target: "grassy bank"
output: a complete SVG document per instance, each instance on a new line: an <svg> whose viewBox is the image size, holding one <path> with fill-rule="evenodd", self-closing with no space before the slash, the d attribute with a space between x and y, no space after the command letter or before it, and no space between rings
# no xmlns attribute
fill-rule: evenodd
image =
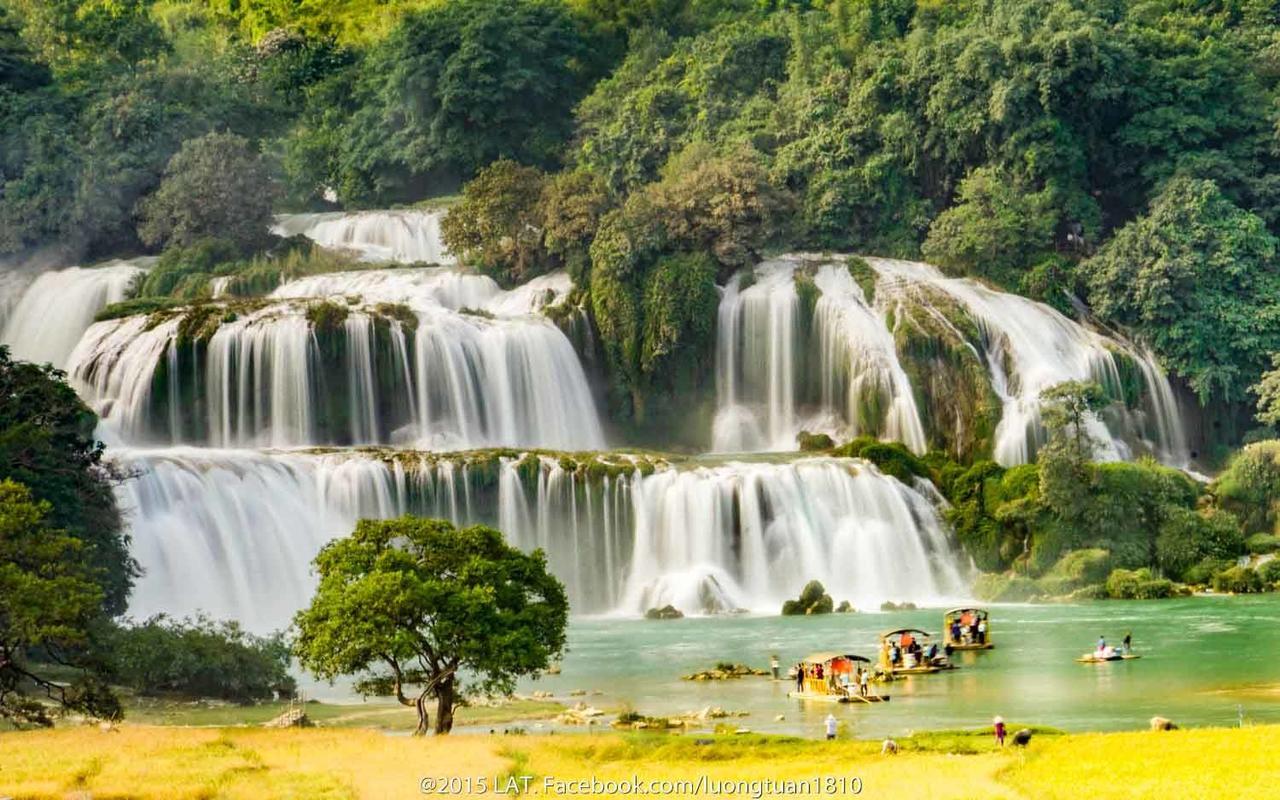
<svg viewBox="0 0 1280 800"><path fill-rule="evenodd" d="M130 698L127 704L127 720L132 724L202 727L226 727L257 726L276 718L292 707L287 703L263 703L245 706L207 701L185 701L138 698ZM303 706L310 721L324 727L363 728L395 733L410 733L417 727L415 710L384 700L364 703L340 704L309 702ZM462 726L484 726L530 720L548 720L566 709L562 703L546 700L514 700L497 706L466 706L456 709L455 724Z"/></svg>
<svg viewBox="0 0 1280 800"><path fill-rule="evenodd" d="M474 735L416 739L362 729L293 730L162 728L134 724L109 732L91 728L0 734L0 797L61 799L74 792L89 792L93 798L392 798L417 796L421 778L531 776L529 794L546 794L544 780L601 779L731 780L861 778L864 798L927 796L931 798L1228 797L1244 800L1273 796L1280 779L1280 726L1036 737L1025 751L971 746L978 738L952 734L921 737L897 756L881 756L879 743L844 740L830 743L790 738L596 734L534 737Z"/></svg>

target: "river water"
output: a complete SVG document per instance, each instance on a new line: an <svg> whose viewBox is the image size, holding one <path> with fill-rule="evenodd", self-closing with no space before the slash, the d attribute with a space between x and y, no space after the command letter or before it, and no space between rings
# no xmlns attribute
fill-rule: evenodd
<svg viewBox="0 0 1280 800"><path fill-rule="evenodd" d="M791 682L752 678L715 682L683 681L680 676L729 660L766 668L770 653L777 652L785 668L811 651L845 650L873 657L879 631L912 626L939 633L942 610L800 617L741 616L655 621L628 619L576 619L569 628L569 651L560 674L527 683L521 689L551 691L560 699L573 690L601 691L581 698L598 708L626 703L647 716L673 715L711 705L751 713L736 722L757 732L816 734L828 712L847 722L857 738L900 736L911 731L981 726L998 714L1013 724L1049 725L1076 732L1144 728L1155 714L1188 726L1237 725L1241 709L1247 722L1280 722L1280 596L1204 597L1157 601L1112 601L1081 604L996 606L992 608L993 651L955 654L959 670L909 678L879 687L893 696L891 702L867 706L807 703L785 697ZM1116 645L1131 630L1140 660L1082 665L1073 659L1092 648L1100 634Z"/></svg>

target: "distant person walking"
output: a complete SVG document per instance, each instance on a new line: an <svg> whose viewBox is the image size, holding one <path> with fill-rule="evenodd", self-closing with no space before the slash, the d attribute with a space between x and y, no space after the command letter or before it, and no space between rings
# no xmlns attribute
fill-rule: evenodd
<svg viewBox="0 0 1280 800"><path fill-rule="evenodd" d="M1003 747L1005 742L1006 730L1004 719L1000 716L996 716L993 721L993 728L995 740L999 747Z"/></svg>
<svg viewBox="0 0 1280 800"><path fill-rule="evenodd" d="M803 663L797 663L796 668L796 688L797 692L804 692L805 668Z"/></svg>
<svg viewBox="0 0 1280 800"><path fill-rule="evenodd" d="M775 681L780 679L780 663L777 654L772 654L770 658L770 665L772 676Z"/></svg>
<svg viewBox="0 0 1280 800"><path fill-rule="evenodd" d="M825 738L828 740L835 740L838 727L838 723L836 719L832 714L829 714L825 720Z"/></svg>

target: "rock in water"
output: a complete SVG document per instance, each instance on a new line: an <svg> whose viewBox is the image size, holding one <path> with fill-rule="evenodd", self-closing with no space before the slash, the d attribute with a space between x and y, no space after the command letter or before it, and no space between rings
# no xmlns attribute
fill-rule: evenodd
<svg viewBox="0 0 1280 800"><path fill-rule="evenodd" d="M669 604L661 608L650 608L645 613L645 619L676 619L683 618L684 614L673 606Z"/></svg>

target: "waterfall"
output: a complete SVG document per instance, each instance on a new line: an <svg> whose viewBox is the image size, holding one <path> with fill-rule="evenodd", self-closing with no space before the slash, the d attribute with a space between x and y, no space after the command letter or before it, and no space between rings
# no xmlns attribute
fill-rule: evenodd
<svg viewBox="0 0 1280 800"><path fill-rule="evenodd" d="M393 210L279 215L271 232L281 236L303 235L326 248L353 251L363 260L448 265L455 262L442 243L439 226L447 212L439 208L418 210Z"/></svg>
<svg viewBox="0 0 1280 800"><path fill-rule="evenodd" d="M1004 465L1029 462L1043 439L1040 392L1066 380L1097 380L1118 402L1089 423L1103 459L1117 459L1148 451L1170 464L1185 465L1188 459L1185 436L1169 384L1150 353L1093 331L1041 303L990 289L972 280L948 278L927 264L867 258L875 295L869 299L843 258L799 255L775 259L731 280L720 303L717 354L718 409L712 439L719 452L794 451L799 431L826 432L838 440L864 434L903 442L914 451L972 441ZM988 394L996 420L988 440L981 439L982 420L966 419L955 382L963 382L972 406L983 409ZM1133 364L1143 388L1141 402L1131 408L1119 400L1125 389L1124 364Z"/></svg>
<svg viewBox="0 0 1280 800"><path fill-rule="evenodd" d="M237 313L235 305L198 308L158 324L148 316L98 322L87 332L69 360L70 373L100 415L113 440L136 444L209 445L217 447L297 447L320 444L398 444L441 450L510 445L592 450L604 447L604 435L586 375L568 338L548 319L528 312L565 280L549 275L537 291L502 292L492 281L442 270L400 270L345 273L308 278L283 286L266 305ZM335 330L318 330L305 317L313 296L342 307L347 316ZM404 303L388 312L389 299ZM490 308L514 314L499 317Z"/></svg>
<svg viewBox="0 0 1280 800"><path fill-rule="evenodd" d="M14 358L65 367L68 357L99 311L109 304L124 300L130 284L155 259L139 259L131 261L115 261L93 267L73 267L41 273L28 281L19 273L11 273L3 287L6 297L4 304L9 306L0 317L0 342L9 345Z"/></svg>
<svg viewBox="0 0 1280 800"><path fill-rule="evenodd" d="M498 526L516 547L545 549L551 570L565 583L575 612L640 614L647 607L671 603L691 614L749 608L772 613L810 579L821 579L834 597L868 609L887 599L936 604L964 594L963 576L933 504L924 496L858 460L813 458L786 464L740 462L687 467L660 463L647 470L620 453L578 462L575 456L399 453L392 457L373 452L289 453L172 448L116 451L117 463L139 476L120 487L121 502L132 522L134 551L145 571L133 596L131 614L194 613L199 608L264 631L281 627L308 601L314 582L308 564L325 542L348 533L357 519L413 513Z"/></svg>
<svg viewBox="0 0 1280 800"><path fill-rule="evenodd" d="M632 611L671 603L685 611L746 609L774 612L809 580L818 578L837 601L848 600L860 608L876 607L885 599L904 599L936 605L965 592L957 557L932 505L920 493L878 472L871 464L845 459L810 458L788 464L734 463L685 471L663 470L640 482L636 502L635 541L623 607Z"/></svg>

